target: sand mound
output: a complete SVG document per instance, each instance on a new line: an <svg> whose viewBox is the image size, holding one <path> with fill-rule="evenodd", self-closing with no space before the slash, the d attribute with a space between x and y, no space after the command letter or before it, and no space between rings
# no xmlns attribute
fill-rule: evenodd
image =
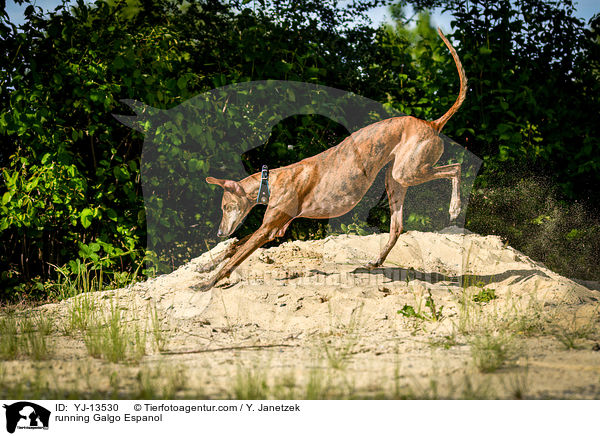
<svg viewBox="0 0 600 436"><path fill-rule="evenodd" d="M244 303L248 320L257 321L272 313L274 304L294 318L305 318L305 312L314 313L310 306L311 299L320 302L325 295L328 301L345 300L360 296L369 300L369 295L382 295L382 288L408 291L415 286L433 291L455 291L463 287L482 286L493 288L498 296L535 296L538 301L547 304L567 303L572 304L596 301L599 293L557 274L503 243L499 237L464 234L457 229L449 229L441 233L407 232L402 235L381 268L370 271L363 268L367 261L375 259L388 237L387 233L365 236L343 235L331 236L323 240L286 242L276 247L258 250L235 271L231 278L208 292L194 292L191 287L208 277L212 273L196 273L198 266L205 264L228 246L233 240L226 241L172 273L135 285L128 290L138 298L154 300L160 309L176 319L191 319L201 316L222 298ZM381 316L398 308L388 300L381 308Z"/></svg>

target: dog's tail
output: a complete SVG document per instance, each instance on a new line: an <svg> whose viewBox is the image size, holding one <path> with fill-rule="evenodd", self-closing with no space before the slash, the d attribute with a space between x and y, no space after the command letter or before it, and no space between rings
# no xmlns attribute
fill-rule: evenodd
<svg viewBox="0 0 600 436"><path fill-rule="evenodd" d="M440 36L449 50L455 62L459 74L460 84L460 91L456 101L450 109L440 118L432 122L432 125L439 133L447 122L458 110L464 101L466 96L467 88L467 80L465 72L460 60L454 48L438 27L437 29Z"/></svg>

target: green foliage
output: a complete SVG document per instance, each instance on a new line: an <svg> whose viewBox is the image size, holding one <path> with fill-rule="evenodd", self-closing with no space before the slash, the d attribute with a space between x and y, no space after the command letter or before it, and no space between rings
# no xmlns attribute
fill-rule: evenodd
<svg viewBox="0 0 600 436"><path fill-rule="evenodd" d="M529 172L553 174L553 182L560 186L561 194L572 199L581 198L599 199L597 190L588 182L597 177L600 166L600 154L598 150L599 124L597 117L600 108L598 72L598 15L591 23L591 29L584 29L584 23L574 16L573 1L542 2L531 0L516 3L505 0L494 2L453 0L445 3L457 19L453 22L470 82L470 93L465 108L457 114L447 132L451 136L480 156L485 156L486 173L479 183L486 184L516 173L517 177Z"/></svg>
<svg viewBox="0 0 600 436"><path fill-rule="evenodd" d="M419 300L418 302L416 310L413 306L405 304L397 313L402 315L407 318L412 318L421 320L434 321L441 321L443 317L443 306L437 308L436 304L431 294L431 290L428 290L428 294L425 298L425 307L429 309L429 314L427 314L421 310L421 305Z"/></svg>
<svg viewBox="0 0 600 436"><path fill-rule="evenodd" d="M414 308L413 306L405 304L402 308L402 309L398 310L397 313L402 315L405 317L410 318L425 319L423 315L421 313L417 313Z"/></svg>
<svg viewBox="0 0 600 436"><path fill-rule="evenodd" d="M354 214L353 218L353 222L346 225L347 224L341 223L341 231L348 235L355 235L364 236L369 234L368 228L368 224L358 219L358 214Z"/></svg>
<svg viewBox="0 0 600 436"><path fill-rule="evenodd" d="M498 298L495 293L495 290L481 286L481 288L478 293L473 296L473 301L480 303L486 303Z"/></svg>
<svg viewBox="0 0 600 436"><path fill-rule="evenodd" d="M31 286L55 278L55 265L73 271L73 262L91 263L92 271L104 270L103 280L111 281L111 274L135 272L145 255L146 223L141 191L140 160L143 138L115 120L111 114L125 111L118 101L133 98L160 109L174 106L201 92L231 83L270 78L324 83L361 92L361 84L368 82L357 70L369 52L367 45L372 30L358 26L349 33L347 23L364 13L367 2L359 2L337 11L329 4L284 2L275 3L271 14L240 4L212 2L203 5L181 1L153 0L142 2L100 1L81 3L46 13L37 7L27 8L26 23L18 29L2 15L0 49L10 62L0 71L1 95L0 126L2 185L0 205L2 299L15 298L17 294L41 295L49 293L45 285ZM296 157L303 158L333 144L321 119L302 126L316 141L305 141ZM210 170L204 162L191 160L182 154L178 160L194 167L202 177ZM214 223L201 223L200 233L211 244ZM274 137L277 147L290 137L285 128ZM178 217L165 211L166 224L181 225ZM198 252L171 259L170 264L177 265ZM207 145L213 152L219 146L217 141ZM309 13L315 18L305 22Z"/></svg>

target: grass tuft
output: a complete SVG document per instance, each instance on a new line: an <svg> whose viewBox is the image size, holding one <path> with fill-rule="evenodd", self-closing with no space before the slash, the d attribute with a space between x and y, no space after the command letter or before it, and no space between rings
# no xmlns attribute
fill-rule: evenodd
<svg viewBox="0 0 600 436"><path fill-rule="evenodd" d="M123 315L122 309L117 306L114 301L111 301L110 312L103 316L98 316L86 330L84 336L84 341L89 354L93 357L102 358L114 363L127 360L138 361L146 354L146 334L145 329L142 329L137 322L127 320Z"/></svg>
<svg viewBox="0 0 600 436"><path fill-rule="evenodd" d="M516 357L517 353L517 349L512 336L507 334L499 333L495 334L489 333L473 336L470 340L472 360L474 364L481 372L488 373L494 372L504 366L510 360Z"/></svg>
<svg viewBox="0 0 600 436"><path fill-rule="evenodd" d="M8 313L0 319L0 357L4 360L12 360L22 357L28 357L36 361L49 359L53 356L47 338L52 330L54 320L50 317L45 317L40 313L33 314L27 313L18 316L13 313Z"/></svg>
<svg viewBox="0 0 600 436"><path fill-rule="evenodd" d="M267 399L269 396L269 386L267 382L266 373L262 368L255 367L253 368L245 368L239 365L238 367L233 388L234 398L240 400L254 400Z"/></svg>

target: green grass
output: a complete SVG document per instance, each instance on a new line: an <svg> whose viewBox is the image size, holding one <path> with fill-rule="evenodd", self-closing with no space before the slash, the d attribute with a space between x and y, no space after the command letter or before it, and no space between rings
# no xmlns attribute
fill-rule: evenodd
<svg viewBox="0 0 600 436"><path fill-rule="evenodd" d="M33 360L43 360L51 358L51 351L49 347L46 335L37 330L30 330L26 332L25 331L24 335L27 353Z"/></svg>
<svg viewBox="0 0 600 436"><path fill-rule="evenodd" d="M242 400L256 400L269 398L269 386L267 382L266 371L258 366L251 368L246 368L238 365L238 367L233 387L233 394L235 399Z"/></svg>
<svg viewBox="0 0 600 436"><path fill-rule="evenodd" d="M330 326L323 333L313 336L315 358L310 367L273 366L256 361L242 361L230 372L231 382L214 395L219 398L252 399L312 399L393 398L417 399L450 398L473 399L494 398L495 392L490 381L505 383L501 396L518 399L527 398L530 390L527 370L511 365L523 353L517 338L552 334L566 349L575 349L585 346L585 340L594 337L596 330L591 319L589 323L573 322L554 324L547 310L533 298L514 298L504 293L500 296L474 276L468 277L474 284L456 296L457 313L453 314L454 300L446 309L435 302L430 291L424 289L414 295L414 306L404 305L402 315L429 328L437 320L429 339L425 336L424 343L443 350L427 350L436 356L459 344L468 344L469 348L461 346L452 350L451 355L463 355L464 363L469 363L461 381L454 374L440 380L435 373L419 377L419 382L412 382L410 373L401 375L399 363L383 384L377 375L365 385L360 373L365 370L362 359L353 360L361 343L362 306L357 306L352 312L334 316L330 305ZM80 379L85 386L76 385L65 390L53 389L53 369L36 366L23 383L7 380L6 368L14 369L15 362L0 363L0 394L6 396L52 398L128 398L136 399L202 397L204 387L188 388L188 371L178 366L155 365L149 358L137 366L150 349L162 352L168 347L170 324L152 303L144 310L119 305L117 298L88 291L69 300L62 324L40 312L28 311L24 313L10 311L0 317L0 357L6 360L21 359L43 360L52 355L50 335L54 330L69 335L69 341L84 342L89 355L107 362L87 358L88 365L95 369L95 377L89 376L89 370L83 369ZM238 342L235 325L226 317L232 342ZM102 386L101 390L95 385L99 367L103 367ZM355 380L363 382L357 390Z"/></svg>
<svg viewBox="0 0 600 436"><path fill-rule="evenodd" d="M558 323L552 327L552 334L561 344L566 350L582 349L585 345L585 341L592 338L597 329L596 325L591 322L578 324L575 318L571 323Z"/></svg>
<svg viewBox="0 0 600 436"><path fill-rule="evenodd" d="M469 294L465 289L459 296L457 301L458 313L458 322L454 324L456 329L462 336L468 336L479 331L487 325L483 309L473 302L472 298L469 298Z"/></svg>
<svg viewBox="0 0 600 436"><path fill-rule="evenodd" d="M429 343L431 347L437 348L441 348L447 350L454 346L458 344L458 342L455 331L450 334L440 337L436 337L430 338Z"/></svg>
<svg viewBox="0 0 600 436"><path fill-rule="evenodd" d="M293 371L291 371L286 373L282 373L277 379L271 391L272 398L281 399L294 399L297 386L298 383L295 375Z"/></svg>
<svg viewBox="0 0 600 436"><path fill-rule="evenodd" d="M0 319L0 357L4 360L12 360L16 358L20 351L20 343L18 323L14 314L10 313Z"/></svg>
<svg viewBox="0 0 600 436"><path fill-rule="evenodd" d="M332 369L341 370L346 369L354 354L359 340L359 324L363 306L359 305L353 309L347 322L343 322L338 319L336 323L330 317L330 331L322 336L322 349L329 365ZM329 309L331 315L331 306Z"/></svg>
<svg viewBox="0 0 600 436"><path fill-rule="evenodd" d="M549 326L553 323L552 316L548 311L544 310L543 304L538 301L534 293L528 303L524 306L515 301L509 301L502 320L499 324L500 329L526 337L531 337L548 334Z"/></svg>
<svg viewBox="0 0 600 436"><path fill-rule="evenodd" d="M310 368L301 370L299 379L293 371L272 370L269 361L254 362L253 366L248 366L247 362L240 361L230 389L229 397L233 399L336 399L353 398L355 394L353 379L348 368L360 339L360 327L363 305L357 305L346 320L334 315L330 305L330 330L319 336L313 347L313 360Z"/></svg>
<svg viewBox="0 0 600 436"><path fill-rule="evenodd" d="M323 349L330 367L339 370L343 370L347 368L353 354L357 341L355 337L349 337L336 341L337 343L326 341L323 342Z"/></svg>
<svg viewBox="0 0 600 436"><path fill-rule="evenodd" d="M158 398L165 399L174 399L181 391L185 389L187 380L187 369L183 366L170 366L166 367L159 365L154 367L145 367L140 369L136 376L137 386L137 391L132 394L135 399L154 399Z"/></svg>
<svg viewBox="0 0 600 436"><path fill-rule="evenodd" d="M316 400L327 399L331 390L324 370L315 366L310 368L303 394L305 399L310 400Z"/></svg>
<svg viewBox="0 0 600 436"><path fill-rule="evenodd" d="M28 312L18 315L11 313L7 313L0 318L0 357L4 360L13 360L19 358L29 358L36 361L48 359L52 356L52 351L47 339L52 330L53 324L53 319L40 313L33 314Z"/></svg>
<svg viewBox="0 0 600 436"><path fill-rule="evenodd" d="M60 267L53 265L58 274L58 278L54 286L54 292L61 301L84 293L99 292L105 289L104 277L103 270L94 268L90 262L83 262L78 259L70 265Z"/></svg>
<svg viewBox="0 0 600 436"><path fill-rule="evenodd" d="M310 400L341 399L389 397L389 393L383 387L377 387L378 392L367 392L357 393L352 376L345 370L334 370L326 366L326 356L321 361L303 371L300 380L291 371L275 371L256 362L250 367L239 366L231 385L228 396L230 399L245 400L276 399L306 399Z"/></svg>
<svg viewBox="0 0 600 436"><path fill-rule="evenodd" d="M16 379L9 379L5 368L0 361L0 398L32 398L53 400L60 399L159 399L193 398L202 397L202 391L186 393L187 379L187 367L180 365L171 365L161 362L143 367L136 371L128 366L99 366L100 374L99 379L108 381L108 387L103 382L101 387L86 378L90 371L89 361L77 366L70 383L60 386L56 385L54 369L45 362L36 362L29 368L23 370Z"/></svg>
<svg viewBox="0 0 600 436"><path fill-rule="evenodd" d="M533 320L539 314L530 307L523 307L518 302L508 301L504 302L506 306L495 304L495 293L482 286L476 286L480 289L475 295L465 288L457 300L458 312L458 321L455 325L456 332L464 336L466 342L470 345L472 361L475 367L482 373L492 373L503 367L518 356L520 350L516 342L515 333L521 333L525 330L532 334L536 325ZM484 305L480 303L491 303ZM473 298L478 296L482 298Z"/></svg>
<svg viewBox="0 0 600 436"><path fill-rule="evenodd" d="M67 321L64 325L64 333L70 336L77 331L81 332L85 332L93 321L97 307L96 297L97 296L90 292L84 292L70 299L70 305L68 311L68 316Z"/></svg>
<svg viewBox="0 0 600 436"><path fill-rule="evenodd" d="M454 387L454 392L451 391L449 397L452 398L464 400L485 400L495 398L497 395L491 383L490 379L481 379L464 374L458 388Z"/></svg>
<svg viewBox="0 0 600 436"><path fill-rule="evenodd" d="M544 312L543 308L535 299L535 292L526 305L521 298L517 299L508 294L502 302L496 298L490 298L486 303L473 297L481 295L491 295L487 292L482 294L478 291L474 294L472 288L463 290L457 298L456 302L458 310L458 319L455 323L456 332L466 337L473 335L496 331L510 332L529 337L544 333L544 329L549 315Z"/></svg>
<svg viewBox="0 0 600 436"><path fill-rule="evenodd" d="M50 287L52 294L60 300L68 299L83 293L100 292L105 290L122 288L128 285L136 282L141 278L140 271L146 260L145 258L139 261L134 271L117 271L105 272L102 267L90 261L83 261L79 259L61 267L52 264L58 275L56 282L52 283Z"/></svg>
<svg viewBox="0 0 600 436"><path fill-rule="evenodd" d="M164 351L166 349L168 341L168 333L170 330L168 324L164 325L165 324L160 318L159 313L157 309L155 304L151 304L153 305L149 305L149 312L151 332L154 345L156 350L160 352Z"/></svg>
<svg viewBox="0 0 600 436"><path fill-rule="evenodd" d="M529 369L528 365L521 369L521 368L508 375L504 379L505 387L509 393L510 397L513 399L522 400L527 398L530 390Z"/></svg>
<svg viewBox="0 0 600 436"><path fill-rule="evenodd" d="M84 342L89 353L93 357L102 358L111 362L120 362L128 360L135 361L139 361L146 353L146 332L137 322L129 320L123 315L123 310L112 300L108 313L98 315L92 324L87 327L84 334Z"/></svg>
<svg viewBox="0 0 600 436"><path fill-rule="evenodd" d="M145 324L136 320L128 319L124 310L111 299L110 306L100 302L99 297L91 292L86 292L71 298L66 321L63 325L63 330L66 335L74 337L81 336L88 352L92 357L105 359L111 362L119 362L127 360L138 361L147 353L147 339L150 334L151 343L158 352L165 351L168 341L168 327L161 319L156 306L149 305ZM139 311L134 308L126 312L135 314Z"/></svg>
<svg viewBox="0 0 600 436"><path fill-rule="evenodd" d="M489 373L494 372L506 365L508 361L514 359L517 355L517 350L513 336L502 333L485 333L485 334L473 336L469 341L471 348L471 353L474 365L480 371L484 373Z"/></svg>

